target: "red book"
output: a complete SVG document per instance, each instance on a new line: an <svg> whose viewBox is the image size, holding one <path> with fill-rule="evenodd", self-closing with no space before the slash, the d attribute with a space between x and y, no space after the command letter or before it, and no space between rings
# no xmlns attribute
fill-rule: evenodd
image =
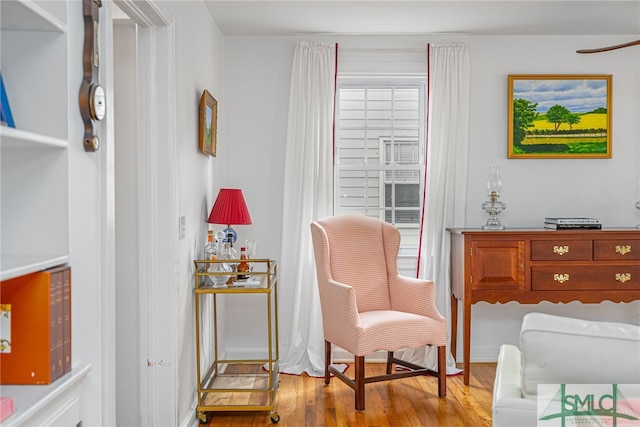
<svg viewBox="0 0 640 427"><path fill-rule="evenodd" d="M0 304L10 306L10 342L0 353L0 384L48 384L59 378L63 372L63 288L63 271L70 269L67 265L26 275L0 282Z"/></svg>
<svg viewBox="0 0 640 427"><path fill-rule="evenodd" d="M12 397L0 397L0 422L4 421L7 417L13 414L15 410L14 401Z"/></svg>

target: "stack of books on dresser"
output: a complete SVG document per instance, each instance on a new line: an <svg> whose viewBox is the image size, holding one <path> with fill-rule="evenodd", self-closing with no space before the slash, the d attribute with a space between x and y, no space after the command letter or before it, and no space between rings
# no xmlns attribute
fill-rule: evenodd
<svg viewBox="0 0 640 427"><path fill-rule="evenodd" d="M562 230L569 229L594 229L598 230L602 228L602 225L599 219L595 218L581 217L547 217L545 220L544 227L548 229Z"/></svg>

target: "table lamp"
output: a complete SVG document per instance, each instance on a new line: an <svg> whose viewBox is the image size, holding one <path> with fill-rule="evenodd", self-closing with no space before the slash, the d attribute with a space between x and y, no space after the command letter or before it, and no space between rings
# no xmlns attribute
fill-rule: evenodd
<svg viewBox="0 0 640 427"><path fill-rule="evenodd" d="M237 238L237 233L230 225L247 225L252 224L250 216L241 189L236 189L222 188L219 192L212 208L207 222L214 224L226 224L227 228L224 230L225 236L231 235L234 243Z"/></svg>

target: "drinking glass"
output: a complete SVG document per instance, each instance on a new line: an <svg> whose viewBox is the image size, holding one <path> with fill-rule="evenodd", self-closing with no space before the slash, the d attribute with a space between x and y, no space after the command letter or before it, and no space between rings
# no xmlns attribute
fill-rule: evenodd
<svg viewBox="0 0 640 427"><path fill-rule="evenodd" d="M257 240L245 240L245 245L247 258L250 259L255 259L256 255L256 252ZM250 271L254 270L253 269L253 263L249 263L250 265Z"/></svg>

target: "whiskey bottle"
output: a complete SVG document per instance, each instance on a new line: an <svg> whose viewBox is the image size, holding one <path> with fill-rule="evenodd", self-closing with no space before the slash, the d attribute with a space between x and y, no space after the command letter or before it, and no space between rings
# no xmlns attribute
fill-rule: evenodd
<svg viewBox="0 0 640 427"><path fill-rule="evenodd" d="M208 229L207 242L204 248L204 255L203 259L208 260L212 260L216 258L215 248L213 240L213 231ZM211 276L204 276L204 283L207 285L211 285L214 283ZM211 271L213 264L207 263L207 271Z"/></svg>
<svg viewBox="0 0 640 427"><path fill-rule="evenodd" d="M246 273L250 272L250 267L247 261L246 248L241 246L241 250L240 261L237 266L238 278L239 279L248 279L249 277Z"/></svg>
<svg viewBox="0 0 640 427"><path fill-rule="evenodd" d="M207 242L204 248L204 259L207 260L211 260L213 256L217 255L215 254L215 248L213 240L213 231L208 229Z"/></svg>

